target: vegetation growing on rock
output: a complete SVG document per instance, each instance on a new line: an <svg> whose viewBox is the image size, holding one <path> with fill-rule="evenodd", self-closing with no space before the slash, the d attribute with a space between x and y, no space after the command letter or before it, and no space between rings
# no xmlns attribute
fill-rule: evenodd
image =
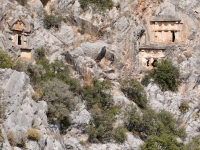
<svg viewBox="0 0 200 150"><path fill-rule="evenodd" d="M57 29L60 28L62 20L63 21L64 21L62 16L58 16L51 14L50 15L46 14L44 16L43 25L44 23L44 28L49 29L53 28Z"/></svg>
<svg viewBox="0 0 200 150"><path fill-rule="evenodd" d="M165 60L160 63L158 63L156 64L156 68L148 72L147 73L143 79L142 82L142 84L146 86L150 83L150 79L152 78L156 84L158 84L163 91L169 90L173 91L177 91L178 89L178 85L177 81L179 77L179 71L176 67L171 64L173 63L167 60Z"/></svg>
<svg viewBox="0 0 200 150"><path fill-rule="evenodd" d="M141 150L183 150L183 148L182 144L178 143L176 139L176 138L171 135L167 134L163 134L160 136L151 136L146 140L144 145L141 148Z"/></svg>
<svg viewBox="0 0 200 150"><path fill-rule="evenodd" d="M92 109L96 104L100 109L104 109L105 110L111 108L113 105L113 100L109 92L110 92L111 84L108 80L105 80L101 82L96 79L93 79L92 83L93 85L91 86L85 85L82 89L81 93L82 99L86 100L87 102L88 109Z"/></svg>
<svg viewBox="0 0 200 150"><path fill-rule="evenodd" d="M39 133L36 129L32 128L28 130L27 135L28 139L36 141L38 141L40 138L41 137Z"/></svg>
<svg viewBox="0 0 200 150"><path fill-rule="evenodd" d="M50 122L53 123L55 118L60 122L60 125L61 133L65 133L65 131L71 123L71 119L69 115L71 110L73 110L73 109L75 105L74 97L77 92L78 94L79 88L79 84L77 80L70 77L69 70L69 66L65 65L63 61L59 60L55 60L54 62L50 63L48 59L46 59L45 54L45 48L35 49L35 56L36 64L30 64L32 63L27 64L21 61L19 61L14 65L17 70L26 72L29 76L32 84L35 89L35 91L33 94L32 98L37 101L41 100L45 100L47 102L48 106L48 110L47 115ZM74 94L72 93L73 90Z"/></svg>
<svg viewBox="0 0 200 150"><path fill-rule="evenodd" d="M112 0L79 0L80 3L82 8L85 9L86 9L90 6L95 9L102 10L104 10L112 7L113 5L113 4Z"/></svg>
<svg viewBox="0 0 200 150"><path fill-rule="evenodd" d="M121 80L121 89L124 94L130 99L136 103L139 107L144 108L145 108L147 104L147 100L146 93L144 90L144 89L140 83L134 79L124 79L126 80Z"/></svg>
<svg viewBox="0 0 200 150"><path fill-rule="evenodd" d="M187 101L183 100L181 103L180 108L179 106L179 110L182 112L180 113L184 113L187 112L190 107Z"/></svg>
<svg viewBox="0 0 200 150"><path fill-rule="evenodd" d="M9 55L5 52L0 50L0 68L13 68L13 64L12 60Z"/></svg>
<svg viewBox="0 0 200 150"><path fill-rule="evenodd" d="M185 150L199 150L200 148L200 135L197 136L192 138L192 140L185 146Z"/></svg>
<svg viewBox="0 0 200 150"><path fill-rule="evenodd" d="M63 133L68 126L70 125L70 121L71 119L69 115L71 110L73 110L75 103L74 99L74 95L73 93L69 91L69 86L65 84L57 79L53 79L52 81L50 80L45 83L44 84L42 88L43 92L43 94L41 98L41 100L45 100L47 102L48 106L48 110L47 115L50 121L54 120L54 118L56 118L60 121L61 125L61 132Z"/></svg>
<svg viewBox="0 0 200 150"><path fill-rule="evenodd" d="M92 142L102 142L109 141L112 139L116 140L118 142L123 142L126 138L125 131L123 127L117 128L120 130L118 131L112 127L115 120L115 116L118 112L118 108L114 107L114 102L112 97L109 92L111 88L111 84L110 82L106 80L102 81L98 81L97 79L93 79L92 83L92 87L87 85L83 87L81 93L83 101L84 100L86 100L88 109L91 113L92 115L92 119L91 119L89 124L86 128L86 132L89 136L89 141Z"/></svg>
<svg viewBox="0 0 200 150"><path fill-rule="evenodd" d="M123 143L126 139L126 131L124 127L122 126L120 126L115 129L114 130L114 134L115 140L119 143Z"/></svg>
<svg viewBox="0 0 200 150"><path fill-rule="evenodd" d="M153 110L149 109L143 110L142 114L141 112L140 114L136 108L127 108L127 110L125 114L125 125L128 130L133 132L141 137L141 139L145 140L147 139L146 147L148 148L148 142L156 142L153 140L157 140L159 137L163 137L164 138L166 136L172 137L173 140L175 137L179 137L183 139L186 137L186 134L183 128L179 128L180 121L174 118L169 112L163 111L157 113ZM164 142L168 142L170 141L166 141Z"/></svg>
<svg viewBox="0 0 200 150"><path fill-rule="evenodd" d="M16 0L23 6L27 4L27 0Z"/></svg>

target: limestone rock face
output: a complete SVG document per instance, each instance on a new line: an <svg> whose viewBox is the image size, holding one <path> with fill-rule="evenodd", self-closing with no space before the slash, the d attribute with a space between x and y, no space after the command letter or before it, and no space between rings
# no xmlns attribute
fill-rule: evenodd
<svg viewBox="0 0 200 150"><path fill-rule="evenodd" d="M6 51L13 58L21 57L22 53L27 50L31 51L31 56L34 56L35 49L43 47L45 50L47 58L52 62L57 59L66 61L73 69L72 76L84 80L88 85L93 77L112 80L113 86L111 92L116 106L119 106L122 110L129 105L137 105L126 97L120 89L120 84L118 80L126 77L130 78L134 77L140 80L144 75L147 69L150 62L153 63L153 59L170 59L175 66L179 68L181 78L178 92L163 91L156 85L151 83L145 89L147 94L149 106L157 111L164 110L171 112L176 118L181 117L188 136L187 141L199 134L200 124L199 110L200 108L199 100L200 96L200 73L199 69L200 47L200 0L156 0L113 0L114 5L113 8L102 11L96 11L89 7L87 11L82 10L81 6L78 0L50 0L45 4L38 0L29 0L26 6L21 5L16 1L0 0L0 49ZM24 138L29 128L36 128L41 135L41 139L37 141L26 140L26 149L45 150L86 149L92 150L115 149L139 149L143 141L128 132L126 141L122 144L110 143L101 144L81 145L81 141L87 141L88 137L84 132L82 125L88 124L92 116L87 110L84 101L79 101L74 111L70 114L72 118L72 124L68 129L66 135L60 135L58 127L48 124L46 113L48 109L45 101L35 102L32 98L33 89L29 83L29 78L25 73L19 72L9 69L0 69L0 99L5 108L5 118L2 125L5 141L2 145L3 149L8 150L14 149L17 150L22 149L8 143L8 133L12 133L18 141ZM46 13L61 16L63 20L59 28L45 29L43 20ZM184 100L189 104L190 109L184 113L180 112L179 107ZM154 31L152 27L152 20L154 20L154 26L158 25L162 25L159 31ZM124 122L119 117L116 124L121 124ZM16 24L20 25L18 31L14 30ZM154 47L162 47L159 56L159 50ZM145 66L141 68L141 62ZM105 47L106 51L101 51ZM179 26L175 31L176 25ZM159 41L156 40L159 35ZM140 55L141 51L144 55ZM25 45L29 47L22 47Z"/></svg>
<svg viewBox="0 0 200 150"><path fill-rule="evenodd" d="M29 83L30 82L29 78L26 74L22 72L18 72L10 69L0 69L0 92L1 90L0 96L1 104L3 107L3 111L5 112L5 116L3 120L2 128L5 140L5 142L3 145L3 149L12 149L8 141L11 135L15 143L21 143L20 140L26 139L28 129L35 128L40 133L41 137L38 142L35 141L25 140L27 148L32 149L44 149L45 147L49 147L49 144L53 144L57 147L63 147L55 139L49 143L45 141L50 137L46 134L49 132L47 118L46 113L48 109L46 102L42 101L36 103L32 98L33 89ZM19 149L18 147L14 149ZM59 148L62 149L64 148Z"/></svg>

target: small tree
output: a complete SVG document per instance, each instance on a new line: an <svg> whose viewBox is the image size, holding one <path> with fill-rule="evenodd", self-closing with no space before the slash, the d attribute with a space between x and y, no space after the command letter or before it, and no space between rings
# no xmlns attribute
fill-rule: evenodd
<svg viewBox="0 0 200 150"><path fill-rule="evenodd" d="M89 141L92 142L101 142L108 141L113 138L112 137L113 126L114 118L115 114L110 111L103 111L103 113L93 115L93 119L91 119L89 124L86 129L86 132L89 136Z"/></svg>
<svg viewBox="0 0 200 150"><path fill-rule="evenodd" d="M115 140L119 143L123 143L126 139L126 131L124 127L122 126L120 126L115 129L114 130L114 134Z"/></svg>
<svg viewBox="0 0 200 150"><path fill-rule="evenodd" d="M197 136L192 138L192 141L191 141L185 146L186 150L199 150L200 148L200 135Z"/></svg>
<svg viewBox="0 0 200 150"><path fill-rule="evenodd" d="M112 0L79 0L80 3L82 8L85 10L87 9L89 5L93 7L92 8L100 10L105 10L112 7L113 5L113 4Z"/></svg>
<svg viewBox="0 0 200 150"><path fill-rule="evenodd" d="M47 115L49 119L50 120L54 120L52 119L56 118L60 121L61 125L61 132L63 133L66 128L70 125L70 122L71 120L69 115L71 110L73 110L73 109L75 105L74 97L73 93L69 91L69 89L68 85L64 84L64 83L57 79L52 79L54 80L45 82L43 86L42 85L43 94L41 98L41 99L46 101L48 105L48 110Z"/></svg>
<svg viewBox="0 0 200 150"><path fill-rule="evenodd" d="M183 150L183 148L177 141L173 136L166 134L161 135L160 137L154 136L149 137L145 142L145 143L141 148L141 150Z"/></svg>
<svg viewBox="0 0 200 150"><path fill-rule="evenodd" d="M44 28L49 29L54 28L58 28L56 29L60 28L61 24L61 23L63 20L64 19L60 16L52 15L45 14L43 22L44 24Z"/></svg>
<svg viewBox="0 0 200 150"><path fill-rule="evenodd" d="M143 78L142 83L143 85L147 85L150 81L150 79L151 77L154 81L156 83L160 86L163 91L169 90L173 91L177 91L178 89L178 85L177 80L179 77L179 70L174 66L173 66L171 62L167 60L162 61L164 62L158 63L156 64L156 68L153 70L148 72L146 76Z"/></svg>
<svg viewBox="0 0 200 150"><path fill-rule="evenodd" d="M13 66L14 66L12 61L9 55L5 52L0 50L0 68L13 68Z"/></svg>
<svg viewBox="0 0 200 150"><path fill-rule="evenodd" d="M111 108L113 105L113 101L112 96L108 93L111 88L111 83L107 80L105 80L101 82L96 79L93 79L92 83L94 84L91 86L86 85L86 86L83 87L81 93L82 99L86 100L87 101L87 105L88 109L90 109L96 105L100 108L105 110L106 109Z"/></svg>
<svg viewBox="0 0 200 150"><path fill-rule="evenodd" d="M144 89L140 83L134 79L125 79L120 82L121 84L121 89L124 94L130 99L134 101L139 107L144 108L145 108L147 103L146 92L145 93Z"/></svg>
<svg viewBox="0 0 200 150"><path fill-rule="evenodd" d="M158 113L157 114L154 110L150 109L143 110L143 115L140 115L136 109L137 108L128 108L125 114L125 125L128 130L140 135L142 139L145 139L152 135L159 136L160 136L163 134L170 134L174 136L177 136L183 139L186 137L186 134L183 128L179 128L180 121L174 118L170 113L166 111L162 111Z"/></svg>
<svg viewBox="0 0 200 150"><path fill-rule="evenodd" d="M17 0L19 4L20 3L23 7L24 6L27 4L27 0Z"/></svg>

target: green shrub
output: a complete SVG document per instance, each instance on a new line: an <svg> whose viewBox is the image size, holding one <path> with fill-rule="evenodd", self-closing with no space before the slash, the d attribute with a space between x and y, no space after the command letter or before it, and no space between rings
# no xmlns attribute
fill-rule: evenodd
<svg viewBox="0 0 200 150"><path fill-rule="evenodd" d="M45 49L43 48L39 48L35 50L35 56L36 60L40 60L44 58L45 58Z"/></svg>
<svg viewBox="0 0 200 150"><path fill-rule="evenodd" d="M105 80L101 82L96 79L93 79L92 84L93 82L93 86L89 86L87 85L82 88L81 93L82 99L87 101L87 105L88 109L90 109L96 105L101 109L103 109L105 110L112 107L113 105L113 100L110 94L108 93L111 88L111 83L107 80Z"/></svg>
<svg viewBox="0 0 200 150"><path fill-rule="evenodd" d="M0 68L13 68L13 66L14 66L12 61L9 55L5 52L0 50Z"/></svg>
<svg viewBox="0 0 200 150"><path fill-rule="evenodd" d="M172 136L167 134L164 134L158 137L159 136L152 136L148 138L145 142L145 143L141 148L141 150L183 150L183 148L181 144L179 144L175 138L175 137Z"/></svg>
<svg viewBox="0 0 200 150"><path fill-rule="evenodd" d="M147 73L144 77L141 82L142 85L147 86L149 85L147 84L149 84L152 77L151 75L151 71L147 72Z"/></svg>
<svg viewBox="0 0 200 150"><path fill-rule="evenodd" d="M187 102L184 100L183 100L179 108L179 109L181 112L182 113L188 112L187 111L189 108L190 110L190 107L188 103L189 102Z"/></svg>
<svg viewBox="0 0 200 150"><path fill-rule="evenodd" d="M110 8L114 5L113 4L112 0L79 0L80 3L82 8L85 10L89 7L87 6L90 6L95 9L101 10L105 10Z"/></svg>
<svg viewBox="0 0 200 150"><path fill-rule="evenodd" d="M142 83L144 85L148 85L148 84L150 81L150 76L154 81L154 82L158 84L163 91L169 90L173 91L177 91L178 89L178 85L177 80L179 77L179 73L178 69L174 66L173 66L171 62L167 60L162 61L164 62L158 63L156 64L156 68L153 70L148 72L146 76L143 78Z"/></svg>
<svg viewBox="0 0 200 150"><path fill-rule="evenodd" d="M191 140L185 147L186 150L200 150L200 136L199 135L197 136L192 138L192 142Z"/></svg>
<svg viewBox="0 0 200 150"><path fill-rule="evenodd" d="M27 4L27 0L17 0L19 4L20 3L23 7L24 6Z"/></svg>
<svg viewBox="0 0 200 150"><path fill-rule="evenodd" d="M82 34L82 36L85 32L85 29L83 28L79 29L78 28L78 32Z"/></svg>
<svg viewBox="0 0 200 150"><path fill-rule="evenodd" d="M101 142L108 141L113 138L112 137L113 126L114 118L115 114L114 114L109 111L105 111L105 112L95 115L93 115L93 119L91 119L89 125L86 129L86 132L89 136L89 141L92 142Z"/></svg>
<svg viewBox="0 0 200 150"><path fill-rule="evenodd" d="M36 129L32 128L28 130L27 135L28 139L36 141L38 141L40 138L41 137L39 133Z"/></svg>
<svg viewBox="0 0 200 150"><path fill-rule="evenodd" d="M121 84L121 89L124 94L130 99L134 101L139 107L144 108L145 108L147 104L146 91L145 93L144 89L140 83L134 79L125 79L120 82Z"/></svg>
<svg viewBox="0 0 200 150"><path fill-rule="evenodd" d="M135 107L131 108L133 107L128 107L126 110L125 114L125 118L124 123L125 121L125 126L128 130L138 134L140 134L140 130L141 120L142 116L138 113L136 108Z"/></svg>
<svg viewBox="0 0 200 150"><path fill-rule="evenodd" d="M122 126L120 126L115 129L114 130L114 134L115 140L119 143L123 143L126 139L126 131L124 127Z"/></svg>
<svg viewBox="0 0 200 150"><path fill-rule="evenodd" d="M23 61L20 59L19 59L15 61L13 69L18 71L21 72L26 72L24 73L28 74L27 68L28 68L29 63L25 61Z"/></svg>
<svg viewBox="0 0 200 150"><path fill-rule="evenodd" d="M49 29L54 28L58 29L59 27L60 29L61 23L63 20L64 19L60 16L53 15L51 14L52 15L45 14L43 22L44 26L44 28Z"/></svg>
<svg viewBox="0 0 200 150"><path fill-rule="evenodd" d="M42 65L38 64L32 65L34 64L28 64L27 71L27 73L29 76L32 84L36 85L40 85L43 80L43 77L45 74L46 73L45 70Z"/></svg>
<svg viewBox="0 0 200 150"><path fill-rule="evenodd" d="M129 108L125 114L125 125L128 130L141 136L142 139L145 139L152 135L159 136L160 136L163 134L170 134L175 136L179 136L179 137L184 139L186 136L186 134L184 130L179 128L179 123L177 119L173 118L173 117L169 112L163 111L157 113L151 109L143 110L143 115L141 115L137 112L135 108Z"/></svg>
<svg viewBox="0 0 200 150"><path fill-rule="evenodd" d="M52 119L57 118L60 122L61 126L61 130L62 134L63 132L70 124L71 120L69 115L71 110L73 110L75 105L74 97L73 93L69 91L69 87L58 79L53 79L52 81L48 80L50 81L45 82L43 86L42 85L43 93L41 99L47 102L48 106L48 110L47 115L49 119L50 120L54 120Z"/></svg>

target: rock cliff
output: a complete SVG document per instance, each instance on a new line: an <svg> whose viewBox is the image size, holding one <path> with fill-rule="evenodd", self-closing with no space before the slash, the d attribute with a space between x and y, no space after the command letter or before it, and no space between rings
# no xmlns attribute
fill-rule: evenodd
<svg viewBox="0 0 200 150"><path fill-rule="evenodd" d="M166 91L164 92L155 83L150 83L145 89L147 96L149 106L156 111L167 110L177 118L183 118L182 126L186 129L187 137L185 143L189 142L192 137L199 135L200 131L200 104L199 100L200 96L200 88L199 81L200 73L199 69L200 47L200 4L199 0L125 0L113 0L113 7L104 11L93 10L90 6L87 10L83 10L78 0L51 0L47 1L33 0L28 0L26 5L22 6L18 1L12 0L0 0L0 49L7 52L14 59L24 56L34 64L34 50L43 47L46 51L46 57L52 62L57 59L63 60L71 66L72 72L72 76L82 80L87 79L86 74L90 76L89 78L107 79L111 81L113 85L111 93L113 97L115 105L120 105L122 110L129 105L137 105L127 98L120 89L119 79L135 77L140 82L151 60L146 58L142 60L142 65L140 60L143 55L139 55L142 49L146 54L149 50L156 58L160 59L161 55L154 51L159 50L164 51L164 58L172 61L174 66L179 69L180 75L179 87L177 92ZM30 84L29 77L23 72L19 72L9 69L0 69L0 98L5 114L2 124L1 124L4 141L1 145L1 149L9 150L13 149L18 150L23 149L16 145L24 140L29 129L34 128L39 132L41 137L39 141L26 140L25 144L27 149L44 150L84 149L95 150L140 149L140 145L145 142L138 137L129 132L126 133L127 137L123 144L119 144L112 142L101 144L88 143L81 145L81 141L87 141L88 137L81 125L88 124L91 118L91 114L86 107L85 101L78 100L75 110L71 111L72 124L67 130L66 135L60 135L59 130L59 125L54 126L49 124L46 114L48 110L46 101L34 101L32 97L34 90ZM44 28L44 16L48 14L55 14L63 18L59 28L56 27L49 29ZM184 113L180 112L180 106L182 101L186 101L190 108ZM157 32L152 28L152 20L156 24L161 23ZM173 26L179 26L176 30L168 28L168 22ZM10 135L16 144L10 145ZM162 43L158 43L156 39L161 37ZM120 115L117 121L120 125ZM165 35L170 38L164 39Z"/></svg>

